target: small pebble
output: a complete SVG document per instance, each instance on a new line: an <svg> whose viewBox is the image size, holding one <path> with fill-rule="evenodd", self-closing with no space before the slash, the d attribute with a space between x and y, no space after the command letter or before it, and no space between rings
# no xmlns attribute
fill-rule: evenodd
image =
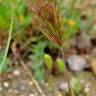
<svg viewBox="0 0 96 96"><path fill-rule="evenodd" d="M13 73L14 76L19 77L21 74L20 70L15 70Z"/></svg>
<svg viewBox="0 0 96 96"><path fill-rule="evenodd" d="M71 55L68 59L67 62L68 66L70 69L71 70L75 72L80 72L85 69L88 68L89 64L88 64L86 59L79 55L73 54L75 55Z"/></svg>
<svg viewBox="0 0 96 96"><path fill-rule="evenodd" d="M87 86L84 90L85 93L89 93L90 91L90 90Z"/></svg>
<svg viewBox="0 0 96 96"><path fill-rule="evenodd" d="M34 94L30 94L29 96L36 96Z"/></svg>
<svg viewBox="0 0 96 96"><path fill-rule="evenodd" d="M32 80L31 82L30 80L29 85L32 86L33 84Z"/></svg>
<svg viewBox="0 0 96 96"><path fill-rule="evenodd" d="M61 85L60 83L59 89L62 91L68 92L68 84L66 83L62 83Z"/></svg>
<svg viewBox="0 0 96 96"><path fill-rule="evenodd" d="M8 88L9 87L9 83L8 82L4 82L4 84L3 84L5 88Z"/></svg>

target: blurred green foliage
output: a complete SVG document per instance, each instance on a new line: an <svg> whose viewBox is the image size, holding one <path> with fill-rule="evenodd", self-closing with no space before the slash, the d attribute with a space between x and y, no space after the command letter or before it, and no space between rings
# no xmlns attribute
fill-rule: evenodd
<svg viewBox="0 0 96 96"><path fill-rule="evenodd" d="M1 0L0 5L0 27L2 28L9 29L10 25L10 17L12 13L11 12L11 5L10 7L11 3L14 7L14 11L15 15L14 18L15 16L14 21L15 21L14 25L14 29L17 30L22 27L25 27L32 23L32 17L33 15L31 11L29 10L28 5L28 1L26 0L2 0L4 1Z"/></svg>
<svg viewBox="0 0 96 96"><path fill-rule="evenodd" d="M33 54L28 57L33 61L32 67L35 72L35 75L37 79L41 81L42 80L44 80L44 64L43 66L44 62L43 64L44 59L43 61L44 54L44 50L46 46L46 43L44 42L40 42L42 41L38 42L35 46L34 44L33 53Z"/></svg>
<svg viewBox="0 0 96 96"><path fill-rule="evenodd" d="M71 81L73 89L76 95L80 94L81 93L82 93L84 87L81 81L82 80L81 76L82 77L81 75L73 78L72 77L72 81Z"/></svg>

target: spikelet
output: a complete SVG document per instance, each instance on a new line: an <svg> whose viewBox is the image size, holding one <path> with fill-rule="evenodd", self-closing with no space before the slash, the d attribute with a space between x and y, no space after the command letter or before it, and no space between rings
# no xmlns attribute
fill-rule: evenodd
<svg viewBox="0 0 96 96"><path fill-rule="evenodd" d="M40 31L50 40L56 43L60 46L62 46L63 42L62 37L63 39L62 35L63 37L63 25L62 27L63 23L62 16L61 17L59 5L58 3L52 4L54 3L49 2L46 0L37 0L36 4L32 5L32 10L37 16L35 19L38 24L38 26L37 26Z"/></svg>

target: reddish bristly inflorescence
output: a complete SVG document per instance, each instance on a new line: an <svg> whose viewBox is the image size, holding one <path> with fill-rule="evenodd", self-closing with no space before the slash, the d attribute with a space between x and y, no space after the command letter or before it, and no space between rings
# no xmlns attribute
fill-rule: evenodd
<svg viewBox="0 0 96 96"><path fill-rule="evenodd" d="M32 6L32 10L37 16L35 19L38 24L38 26L37 26L44 35L51 40L61 46L63 43L62 39L63 33L63 22L62 17L60 13L59 3L57 3L57 2L53 4L46 0L37 0L37 2L33 5Z"/></svg>

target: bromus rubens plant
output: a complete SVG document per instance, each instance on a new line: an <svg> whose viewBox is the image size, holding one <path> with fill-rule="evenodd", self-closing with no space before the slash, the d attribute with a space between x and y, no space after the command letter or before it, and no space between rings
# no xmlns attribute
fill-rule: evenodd
<svg viewBox="0 0 96 96"><path fill-rule="evenodd" d="M32 11L36 14L36 18L35 19L37 23L37 28L50 40L57 44L60 48L62 53L63 58L64 60L64 56L63 45L64 43L63 38L64 34L64 30L63 15L62 17L59 4L59 0L56 0L55 3L48 2L50 1L48 0L37 0L37 1L36 3L32 5ZM66 69L64 73L65 73L65 77L67 84L68 82L69 92L69 96L74 96L74 93L72 89L68 75L67 68Z"/></svg>

